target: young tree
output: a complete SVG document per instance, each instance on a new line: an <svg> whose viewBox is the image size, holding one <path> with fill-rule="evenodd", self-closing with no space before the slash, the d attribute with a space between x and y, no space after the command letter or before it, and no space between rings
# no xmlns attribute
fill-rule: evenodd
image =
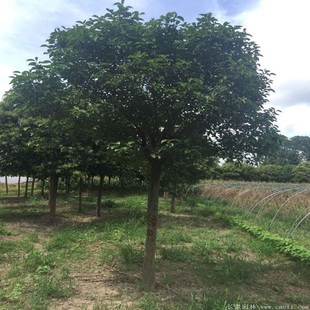
<svg viewBox="0 0 310 310"><path fill-rule="evenodd" d="M259 154L262 150L269 149L274 143L277 131L273 124L277 115L274 109L264 109L264 104L271 89L270 72L261 69L258 62L260 54L258 46L250 40L250 36L239 27L225 23L221 24L210 14L203 14L193 23L186 23L175 12L143 23L139 13L125 6L123 0L104 16L95 16L70 28L57 29L51 34L46 46L52 62L64 79L95 101L103 134L111 141L120 141L124 148L140 150L149 165L149 188L147 210L147 227L143 273L143 285L145 290L151 290L155 284L155 259L158 213L158 200L160 181L163 165L173 153L178 141L185 142L189 150L203 151L202 156L217 156L241 159Z"/></svg>

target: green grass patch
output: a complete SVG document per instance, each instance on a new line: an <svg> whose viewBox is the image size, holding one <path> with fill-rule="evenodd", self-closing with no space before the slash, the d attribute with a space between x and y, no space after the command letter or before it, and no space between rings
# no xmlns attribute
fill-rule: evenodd
<svg viewBox="0 0 310 310"><path fill-rule="evenodd" d="M264 238L256 238L242 229L232 219L241 219L243 215L237 208L208 200L204 204L203 199L194 197L177 207L177 214L169 214L169 203L160 199L160 210L156 258L156 291L151 294L142 294L139 279L143 262L146 231L146 196L134 195L123 196L113 195L106 195L103 202L105 210L101 219L95 219L96 196L85 196L86 206L82 215L77 213L77 195L60 198L56 222L52 224L37 216L47 208L41 209L42 200L4 203L0 213L6 215L0 223L0 229L4 229L0 243L0 309L53 309L55 300L64 307L68 306L83 309L84 305L70 304L80 298L86 298L88 309L155 309L161 310L216 309L227 310L232 304L277 304L277 300L307 305L306 293L310 293L309 288L310 270L305 261L291 261L281 254L274 243ZM70 300L70 297L84 290L84 285L88 292L93 290L94 295L82 295ZM6 220L15 236L6 236Z"/></svg>
<svg viewBox="0 0 310 310"><path fill-rule="evenodd" d="M1 220L0 223L0 235L3 235L8 236L12 235L12 233L6 229L3 222Z"/></svg>
<svg viewBox="0 0 310 310"><path fill-rule="evenodd" d="M171 247L169 248L160 248L159 252L162 258L170 261L181 262L191 261L193 258L193 256L190 250L191 249L189 249L185 247Z"/></svg>

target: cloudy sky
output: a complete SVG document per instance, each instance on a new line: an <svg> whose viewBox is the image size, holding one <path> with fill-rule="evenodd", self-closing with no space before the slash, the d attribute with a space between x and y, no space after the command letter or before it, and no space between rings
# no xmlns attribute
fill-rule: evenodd
<svg viewBox="0 0 310 310"><path fill-rule="evenodd" d="M276 74L273 86L275 93L271 95L269 105L282 111L277 122L282 134L290 137L298 135L310 135L310 48L308 15L310 10L310 0L126 0L124 5L129 5L141 12L145 12L144 19L148 20L153 17L157 17L170 11L175 11L189 22L193 21L202 13L212 12L215 17L221 21L228 21L234 24L241 25L253 36L253 40L261 47L261 52L264 57L260 61L263 67L268 69ZM44 48L40 47L55 28L63 26L70 27L78 20L84 20L90 18L93 14L102 15L106 13L106 8L112 8L115 0L0 0L0 98L9 88L10 76L14 70L21 71L27 69L27 59L36 57L43 58Z"/></svg>

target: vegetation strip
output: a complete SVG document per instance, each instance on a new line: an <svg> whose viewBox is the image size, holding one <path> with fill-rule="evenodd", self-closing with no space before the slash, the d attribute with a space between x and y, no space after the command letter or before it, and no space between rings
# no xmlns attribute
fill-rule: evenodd
<svg viewBox="0 0 310 310"><path fill-rule="evenodd" d="M293 240L288 238L283 238L276 234L271 233L266 231L259 227L251 224L246 221L236 218L230 218L224 217L227 219L233 224L235 224L256 237L262 240L266 240L273 243L280 252L290 257L301 261L310 264L310 250L307 249Z"/></svg>

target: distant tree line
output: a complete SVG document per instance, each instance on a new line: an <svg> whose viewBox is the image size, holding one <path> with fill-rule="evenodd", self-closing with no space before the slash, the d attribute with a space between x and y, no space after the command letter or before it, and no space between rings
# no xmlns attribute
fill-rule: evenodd
<svg viewBox="0 0 310 310"><path fill-rule="evenodd" d="M306 136L296 136L288 138L282 135L280 141L279 139L278 149L271 154L263 156L257 161L256 165L243 164L237 163L227 162L222 165L218 165L210 169L208 177L211 179L224 180L252 181L275 182L287 182L306 183L310 182L310 137Z"/></svg>

